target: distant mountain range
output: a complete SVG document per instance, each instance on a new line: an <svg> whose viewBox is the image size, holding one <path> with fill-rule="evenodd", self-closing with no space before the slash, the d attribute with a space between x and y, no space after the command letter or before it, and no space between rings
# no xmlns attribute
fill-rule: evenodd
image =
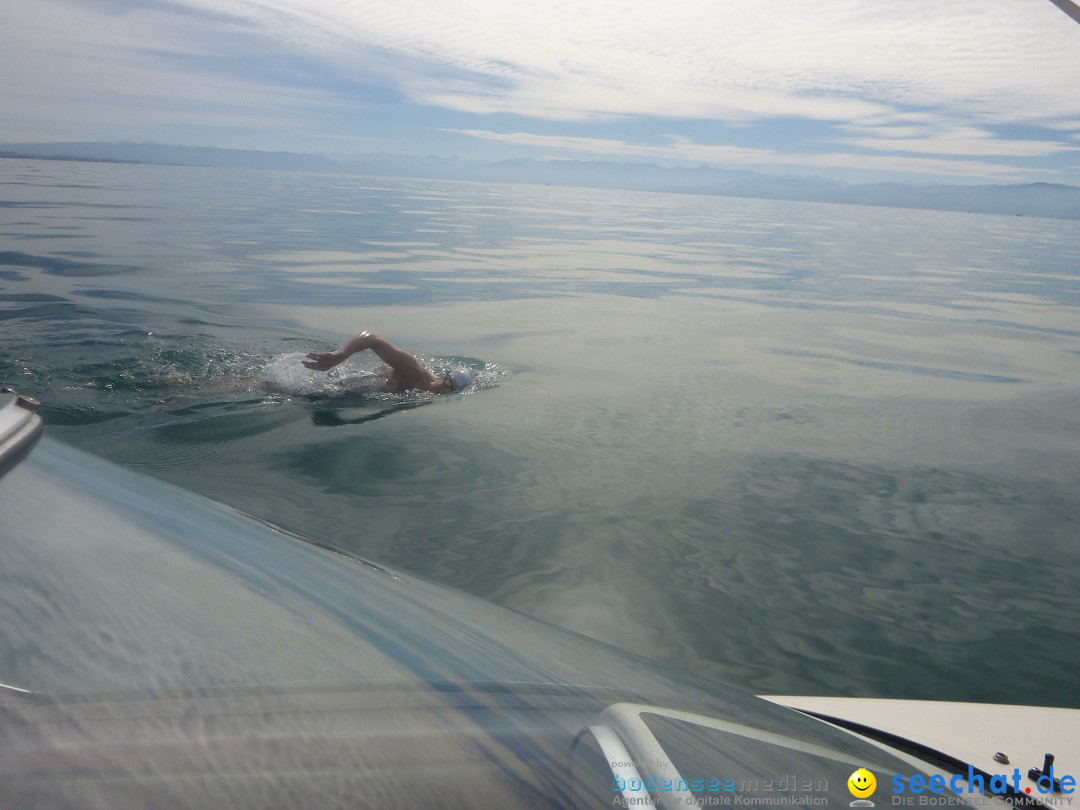
<svg viewBox="0 0 1080 810"><path fill-rule="evenodd" d="M814 177L769 175L747 171L732 171L707 167L665 167L653 164L604 161L514 159L494 162L450 158L376 154L359 157L327 157L300 153L171 146L149 143L18 143L0 144L0 157L79 160L271 170L588 187L913 208L968 212L1080 219L1080 187L1046 183L1014 185L944 185L922 186L901 183L847 184Z"/></svg>

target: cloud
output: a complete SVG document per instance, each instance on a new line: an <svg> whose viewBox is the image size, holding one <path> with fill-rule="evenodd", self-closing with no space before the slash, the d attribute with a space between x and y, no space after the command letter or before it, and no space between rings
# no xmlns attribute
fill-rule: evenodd
<svg viewBox="0 0 1080 810"><path fill-rule="evenodd" d="M821 119L867 116L877 107L949 107L1009 121L1077 113L1080 70L1075 31L1053 6L1028 0L1001 0L990 9L980 0L907 0L903 3L871 4L858 0L795 3L766 0L752 4L720 0L605 0L519 4L495 0L357 0L328 5L320 0L267 0L225 3L202 1L202 7L244 14L267 34L357 69L374 51L408 57L411 72L392 77L412 101L475 113L506 113L559 120L580 120L632 116L742 120L795 115Z"/></svg>
<svg viewBox="0 0 1080 810"><path fill-rule="evenodd" d="M925 174L963 178L1013 180L1024 176L1025 172L1019 169L978 160L949 160L926 157L917 158L901 155L884 155L843 152L799 153L721 145L699 144L679 136L668 136L668 144L641 144L611 139L539 135L521 132L502 133L480 130L454 130L460 134L491 141L536 147L594 157L648 158L669 161L715 165L741 165L855 169L878 172Z"/></svg>
<svg viewBox="0 0 1080 810"><path fill-rule="evenodd" d="M870 4L862 0L821 0L805 4L765 0L752 5L728 0L591 0L553 0L540 4L518 4L495 0L205 0L141 3L109 2L111 31L101 23L100 4L68 2L65 14L83 36L62 37L85 55L88 30L100 49L143 42L147 48L181 47L208 57L238 43L249 56L256 37L268 51L323 64L341 75L388 84L415 103L477 114L504 113L564 121L608 120L639 116L737 121L796 116L822 120L852 120L872 115L880 108L948 107L1005 120L1075 116L1080 108L1074 89L1080 80L1075 31L1052 5L1028 0L1001 0L990 10L982 0L910 0L897 4ZM35 6L60 6L41 0Z"/></svg>
<svg viewBox="0 0 1080 810"><path fill-rule="evenodd" d="M553 0L542 3L510 3L502 0L86 0L39 0L0 5L1 137L17 125L55 131L128 126L118 137L133 137L132 128L170 125L234 131L265 139L272 130L323 140L362 137L377 128L391 144L405 137L405 127L464 131L509 146L569 150L523 130L582 137L608 125L615 137L582 142L580 152L736 163L828 160L820 153L844 151L850 164L891 159L893 165L934 168L952 157L972 159L962 172L985 160L1069 160L1080 112L1080 30L1045 0L952 0L912 0L886 4L854 0L736 2L732 0ZM813 122L817 143L773 137L766 146L690 136L696 124L715 124L717 131L795 121ZM613 128L657 120L651 131L673 133L666 143L634 146L635 139ZM1036 134L1005 137L1004 126L1024 127ZM495 139L496 119L514 133Z"/></svg>
<svg viewBox="0 0 1080 810"><path fill-rule="evenodd" d="M997 157L1043 157L1068 152L1076 152L1078 148L1057 142L1037 140L1007 140L994 137L992 133L972 128L963 128L958 130L933 133L926 136L902 138L888 138L879 134L858 138L839 138L836 142L869 150L943 155Z"/></svg>
<svg viewBox="0 0 1080 810"><path fill-rule="evenodd" d="M712 145L698 144L680 136L668 136L670 143L666 145L635 144L620 140L567 136L551 136L519 132L515 133L499 133L481 130L451 130L462 134L486 140L594 155L629 157L646 157L717 164L726 163L763 163L778 162L776 151L724 145Z"/></svg>
<svg viewBox="0 0 1080 810"><path fill-rule="evenodd" d="M163 128L204 126L250 132L303 127L305 114L332 109L343 103L339 78L330 75L320 61L266 36L251 19L214 10L207 11L177 2L129 2L118 0L90 3L37 0L31 3L6 4L0 11L0 70L6 78L0 90L0 107L5 108L4 137L17 125L31 137L40 137L33 127L72 138L129 138L133 127L160 132ZM360 101L353 92L348 103L356 106Z"/></svg>
<svg viewBox="0 0 1080 810"><path fill-rule="evenodd" d="M841 125L837 129L852 136L834 138L834 142L873 151L910 152L931 155L1032 158L1049 156L1078 151L1076 147L1065 142L1053 128L1045 128L1046 137L1021 139L1000 137L988 128L962 124L950 116L923 113L898 116L887 122L876 124L869 122L865 125Z"/></svg>
<svg viewBox="0 0 1080 810"><path fill-rule="evenodd" d="M920 154L923 160L890 160L890 165L935 172L945 163L930 157L1032 158L1065 153L1062 141L995 138L986 125L1033 124L1045 127L1080 115L1078 33L1052 5L1025 0L1002 0L990 10L982 0L910 0L897 4L870 4L862 0L828 0L796 4L771 0L750 4L721 0L592 0L554 0L541 4L517 4L496 0L356 0L330 6L318 0L249 0L225 5L270 35L331 60L344 74L365 70L380 73L414 104L482 116L503 115L565 123L616 122L647 118L714 121L734 126L784 118L831 122L850 127L849 135L832 140L835 149ZM595 142L583 152L678 158L713 163L755 163L779 160L773 152L744 146L683 143L657 147ZM518 133L501 143L543 146L550 142ZM927 111L916 128L897 134L895 128L911 118L913 109ZM986 164L976 162L953 171L981 170ZM875 159L854 156L847 162L865 165ZM221 8L216 1L199 0L206 9Z"/></svg>

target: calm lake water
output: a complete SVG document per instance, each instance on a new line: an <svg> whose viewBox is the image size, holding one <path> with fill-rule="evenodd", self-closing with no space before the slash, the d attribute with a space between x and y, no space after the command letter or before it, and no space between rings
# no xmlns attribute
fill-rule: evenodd
<svg viewBox="0 0 1080 810"><path fill-rule="evenodd" d="M694 673L761 693L857 695L1080 706L1080 240L1077 222L661 194L150 166L2 160L0 164L0 381L38 398L52 436L314 537ZM358 356L337 382L301 369L300 353L332 347L363 328L379 332L435 368L464 362L480 372L479 385L451 397L390 396L348 389L378 362Z"/></svg>

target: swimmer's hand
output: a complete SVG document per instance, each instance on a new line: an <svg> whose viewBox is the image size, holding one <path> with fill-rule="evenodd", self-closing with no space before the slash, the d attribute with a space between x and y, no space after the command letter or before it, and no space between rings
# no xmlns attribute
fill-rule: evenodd
<svg viewBox="0 0 1080 810"><path fill-rule="evenodd" d="M329 352L313 352L306 355L306 359L302 361L302 365L310 369L321 371L326 371L344 361L348 356L339 351L333 351Z"/></svg>

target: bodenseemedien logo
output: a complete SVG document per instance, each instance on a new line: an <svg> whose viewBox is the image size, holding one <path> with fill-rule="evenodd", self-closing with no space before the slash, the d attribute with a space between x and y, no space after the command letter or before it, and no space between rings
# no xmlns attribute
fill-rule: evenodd
<svg viewBox="0 0 1080 810"><path fill-rule="evenodd" d="M876 791L877 783L874 774L864 768L860 768L850 775L847 783L850 793L856 798L848 806L853 807L874 807L874 803L868 799Z"/></svg>

